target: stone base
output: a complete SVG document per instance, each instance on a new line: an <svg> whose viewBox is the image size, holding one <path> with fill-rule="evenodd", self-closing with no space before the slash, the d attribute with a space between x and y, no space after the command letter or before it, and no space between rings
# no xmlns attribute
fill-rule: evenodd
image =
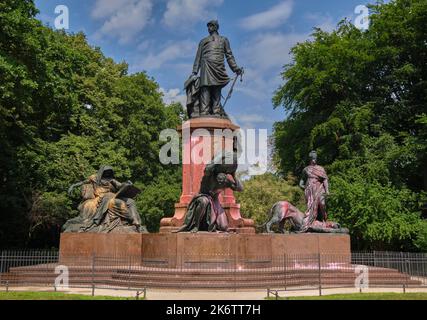
<svg viewBox="0 0 427 320"><path fill-rule="evenodd" d="M227 216L229 227L230 232L240 233L255 234L255 228L254 221L250 219L243 218L240 214L240 205L235 203L226 203L222 205ZM180 226L184 223L185 216L187 209L187 204L175 204L175 213L174 217L163 218L161 221L159 233L168 233L173 232L178 230Z"/></svg>
<svg viewBox="0 0 427 320"><path fill-rule="evenodd" d="M255 267L256 261L270 264L275 260L281 259L286 255L311 255L315 257L319 255L336 254L341 257L351 257L350 248L350 236L341 234L244 234L216 233L201 232L197 233L169 233L147 234L106 234L84 233L65 233L61 235L60 252L61 259L74 257L89 258L94 255L109 257L127 257L131 256L144 262L169 268L190 267L189 263L197 264L206 263L214 263L220 260L229 261L239 261L239 263L248 263Z"/></svg>
<svg viewBox="0 0 427 320"><path fill-rule="evenodd" d="M216 131L226 130L230 132L234 132L240 128L229 120L216 117L204 117L191 119L183 123L178 129L181 134L183 146L183 159L186 159L183 164L182 171L182 193L180 197L179 202L175 204L175 212L173 217L166 217L161 220L160 225L160 233L167 233L177 230L184 222L187 207L195 195L199 193L206 163L197 163L192 160L192 155L195 147L198 150L199 154L210 151L207 160L211 160L218 150L231 150L234 140L233 135L227 135L219 136ZM232 189L226 189L220 193L219 200L226 213L230 230L239 233L248 233L255 234L254 220L243 218L240 212L240 205L236 203ZM200 132L193 137L193 133L199 129L203 129L204 133ZM199 150L200 146L207 147Z"/></svg>
<svg viewBox="0 0 427 320"><path fill-rule="evenodd" d="M241 227L239 228L229 228L230 233L245 234L255 234L255 229L252 227ZM160 227L160 229L159 233L163 234L164 233L172 233L177 231L178 229L179 231L179 227L166 226L164 227Z"/></svg>
<svg viewBox="0 0 427 320"><path fill-rule="evenodd" d="M142 250L143 236L148 234L131 233L133 234L105 233L62 233L60 240L60 258L76 258L74 257L89 258L93 256L93 255L109 257L130 256L137 258L142 256Z"/></svg>

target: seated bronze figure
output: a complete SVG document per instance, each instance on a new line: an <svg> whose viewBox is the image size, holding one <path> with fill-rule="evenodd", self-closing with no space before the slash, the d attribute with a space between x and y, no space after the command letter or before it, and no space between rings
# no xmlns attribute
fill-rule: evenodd
<svg viewBox="0 0 427 320"><path fill-rule="evenodd" d="M82 187L82 201L78 207L80 214L78 217L68 220L63 227L63 232L96 232L100 233L119 232L127 233L134 232L147 232L145 227L141 225L141 218L133 199L141 191L133 186L131 182L121 183L114 179L114 172L111 166L104 166L99 169L97 175L90 176L87 180L74 184L68 189L69 195L75 187Z"/></svg>
<svg viewBox="0 0 427 320"><path fill-rule="evenodd" d="M176 232L196 232L200 231L217 232L228 232L228 222L226 214L220 203L219 195L225 188L230 188L235 191L243 191L243 186L236 176L237 164L237 158L236 154L227 153L223 155L221 154L216 157L206 166L201 183L199 194L194 196L188 207L183 226Z"/></svg>

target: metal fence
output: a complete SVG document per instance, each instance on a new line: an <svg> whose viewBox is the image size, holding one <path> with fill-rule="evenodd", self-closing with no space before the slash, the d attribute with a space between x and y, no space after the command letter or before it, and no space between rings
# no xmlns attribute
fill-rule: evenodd
<svg viewBox="0 0 427 320"><path fill-rule="evenodd" d="M7 289L15 286L66 287L92 288L92 294L97 288L108 289L123 289L144 292L148 288L193 289L269 289L268 293L283 290L319 290L320 295L323 289L336 288L363 288L382 287L411 288L427 288L427 253L375 252L356 252L349 254L323 253L314 255L300 254L286 254L282 256L253 256L247 255L243 258L239 258L234 255L224 254L209 255L191 254L180 256L145 257L137 256L103 256L81 253L65 257L61 257L58 251L1 251L0 256L0 286Z"/></svg>

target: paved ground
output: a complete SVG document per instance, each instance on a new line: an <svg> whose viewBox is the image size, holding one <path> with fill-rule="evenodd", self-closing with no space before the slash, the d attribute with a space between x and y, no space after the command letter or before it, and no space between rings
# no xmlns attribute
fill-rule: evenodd
<svg viewBox="0 0 427 320"><path fill-rule="evenodd" d="M147 300L263 300L267 295L267 290L238 291L229 291L185 290L180 291L171 290L147 289ZM95 289L95 295L132 297L136 297L136 291L101 289ZM298 291L293 291L279 292L280 297L299 296L310 296L319 295L319 290L302 290ZM10 287L9 291L53 291L51 287ZM339 289L332 289L322 290L322 294L356 293L360 291L353 288L341 288ZM402 288L373 288L369 289L363 289L363 292L394 292L403 293ZM91 289L83 288L74 288L67 290L57 290L68 293L85 294L91 295ZM407 292L427 292L427 288L412 288L405 291ZM3 286L0 290L6 290Z"/></svg>

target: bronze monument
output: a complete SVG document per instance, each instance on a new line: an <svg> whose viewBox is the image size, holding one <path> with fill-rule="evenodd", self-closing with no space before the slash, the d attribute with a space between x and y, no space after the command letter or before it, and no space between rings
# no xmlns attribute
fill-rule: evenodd
<svg viewBox="0 0 427 320"><path fill-rule="evenodd" d="M78 207L80 214L78 217L68 220L63 227L63 232L86 232L103 233L118 232L122 233L137 232L147 232L145 227L142 226L141 219L133 199L140 193L139 189L132 185L130 181L123 183L118 182L114 177L114 172L112 167L108 166L102 166L96 175L91 175L87 180L76 183L69 188L68 193L71 194L72 190L77 187L82 187L81 195L82 201Z"/></svg>
<svg viewBox="0 0 427 320"><path fill-rule="evenodd" d="M228 224L227 217L223 208L220 203L219 196L224 189L229 188L235 191L243 191L243 186L236 176L237 164L237 157L236 153L225 153L224 155L221 153L214 158L210 163L206 165L201 183L199 194L195 195L189 204L183 226L176 232L182 232L186 231L193 232L203 231L216 232L228 232Z"/></svg>
<svg viewBox="0 0 427 320"><path fill-rule="evenodd" d="M279 223L279 232L284 233L285 222L289 221L291 225L291 231L299 233L313 232L322 233L349 233L348 228L342 228L338 223L327 220L326 203L325 198L329 193L329 186L328 177L324 168L317 164L317 153L313 150L309 155L310 161L309 165L304 168L299 187L304 188L307 206L307 210L304 214L297 208L287 201L281 201L274 204L269 213L269 219L264 225L268 233L272 232L271 227L274 223Z"/></svg>
<svg viewBox="0 0 427 320"><path fill-rule="evenodd" d="M239 75L243 74L243 69L238 67L231 49L229 41L226 37L219 35L218 31L219 27L218 21L214 20L207 23L209 35L200 42L194 63L192 74L186 82L184 86L187 93L187 109L189 118L194 118L206 116L212 116L224 118L228 118L221 104L221 91L230 81L225 68L224 57L226 58L228 64L232 71ZM200 77L197 76L200 70Z"/></svg>

